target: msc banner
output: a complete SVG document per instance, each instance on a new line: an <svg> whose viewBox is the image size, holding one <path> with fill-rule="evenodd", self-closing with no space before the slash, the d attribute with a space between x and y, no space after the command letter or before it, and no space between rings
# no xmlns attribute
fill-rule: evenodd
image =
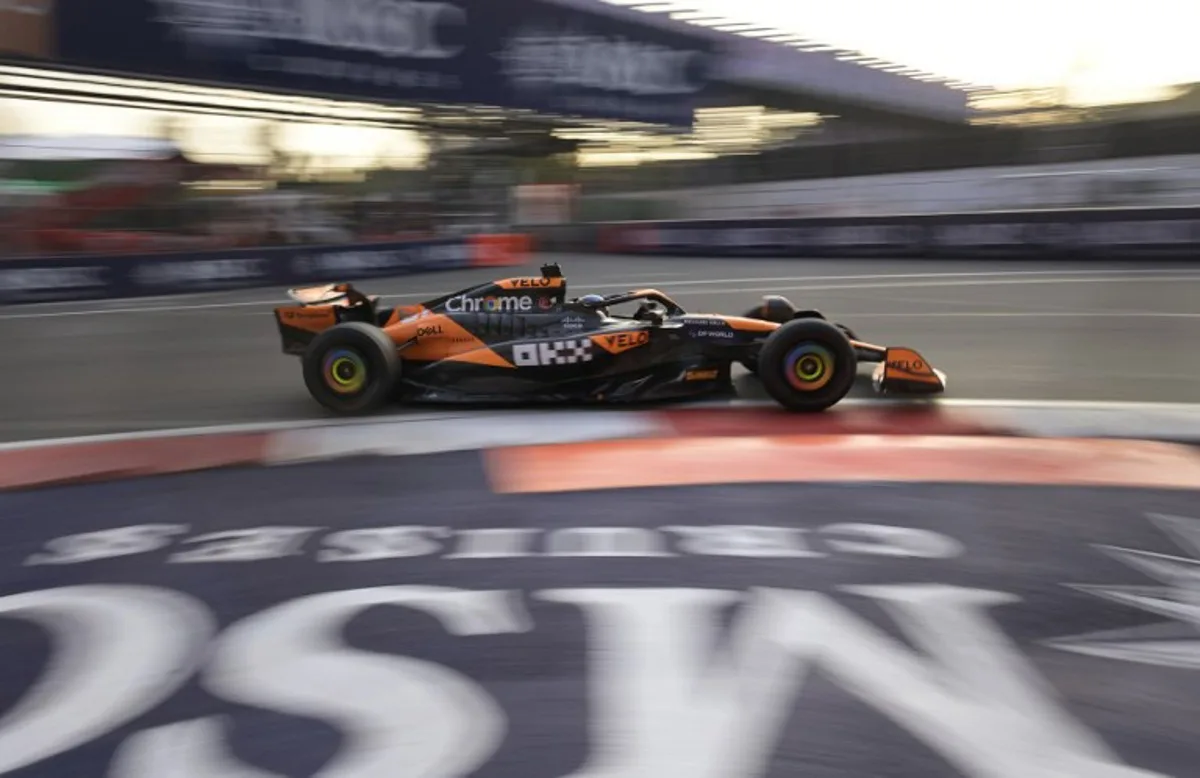
<svg viewBox="0 0 1200 778"><path fill-rule="evenodd" d="M714 46L704 39L564 7L542 0L179 0L106 0L103 13L97 13L95 0L58 0L58 58L65 64L95 70L253 88L387 102L414 101L481 104L690 127L697 98L706 88Z"/></svg>
<svg viewBox="0 0 1200 778"><path fill-rule="evenodd" d="M749 219L611 223L600 226L597 241L602 252L694 256L786 256L1005 257L1055 258L1195 257L1200 249L1200 208L1130 208L904 216L803 219Z"/></svg>
<svg viewBox="0 0 1200 778"><path fill-rule="evenodd" d="M127 298L208 292L272 286L294 286L464 268L523 264L529 251L524 236L476 236L472 238L417 242L291 247L181 254L31 259L0 262L0 304L10 304Z"/></svg>

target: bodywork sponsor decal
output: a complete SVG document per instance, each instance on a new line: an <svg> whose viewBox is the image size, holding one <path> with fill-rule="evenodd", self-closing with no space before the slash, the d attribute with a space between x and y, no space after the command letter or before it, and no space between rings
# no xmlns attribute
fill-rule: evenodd
<svg viewBox="0 0 1200 778"><path fill-rule="evenodd" d="M650 341L650 333L646 330L633 331L591 336L590 341L612 354L618 354L647 345Z"/></svg>
<svg viewBox="0 0 1200 778"><path fill-rule="evenodd" d="M518 344L513 346L513 363L518 367L530 367L557 366L584 363L593 361L592 342L585 338L534 343Z"/></svg>

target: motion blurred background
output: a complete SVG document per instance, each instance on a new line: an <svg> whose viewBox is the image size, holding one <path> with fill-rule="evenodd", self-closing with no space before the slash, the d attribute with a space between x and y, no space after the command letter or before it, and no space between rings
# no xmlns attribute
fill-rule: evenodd
<svg viewBox="0 0 1200 778"><path fill-rule="evenodd" d="M533 2L507 3L502 24L482 2L391 3L409 26L371 35L371 15L389 4L355 3L344 30L308 20L295 29L256 4L205 0L112 0L103 15L81 0L5 0L0 5L0 256L5 258L210 250L263 245L350 244L633 219L834 216L1107 206L1159 206L1200 204L1200 58L1187 54L1200 14L1195 4L1165 0L1138 4L1137 14L1067 0L1041 3L861 2ZM706 54L698 70L687 63L686 89L657 83L671 48ZM441 43L442 52L400 51L410 32ZM619 40L633 47L620 69ZM407 69L381 75L379 63Z"/></svg>
<svg viewBox="0 0 1200 778"><path fill-rule="evenodd" d="M0 776L383 776L387 775L897 778L1198 776L1200 480L1200 72L1198 0L678 0L0 0L0 410L0 709ZM818 417L780 413L754 374L735 366L733 407L515 413L402 407L380 418L328 424L271 314L289 288L345 281L398 307L538 270L541 262L561 262L572 296L656 286L689 310L740 314L779 294L850 328L948 374L947 393L929 408L892 410L862 373L842 406ZM680 379L712 382L716 371L683 368Z"/></svg>

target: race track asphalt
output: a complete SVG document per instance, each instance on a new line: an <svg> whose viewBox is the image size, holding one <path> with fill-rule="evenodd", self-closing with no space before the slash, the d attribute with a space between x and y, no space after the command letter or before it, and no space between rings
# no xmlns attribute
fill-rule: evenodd
<svg viewBox="0 0 1200 778"><path fill-rule="evenodd" d="M527 268L456 271L369 282L363 288L408 303L501 275L536 273L538 261L561 261L573 295L654 286L672 295L690 310L740 314L769 292L786 295L799 306L819 308L873 342L913 346L950 376L948 398L1176 402L1200 401L1200 265L1163 261L1055 264L990 260L844 260L648 258L543 254ZM148 300L22 306L0 309L0 337L8 354L0 404L0 442L171 427L322 418L301 383L297 359L281 355L270 307L284 298L281 288ZM751 378L738 381L748 396L763 396Z"/></svg>
<svg viewBox="0 0 1200 778"><path fill-rule="evenodd" d="M476 451L205 472L0 494L6 529L0 555L0 711L0 774L9 778L219 776L470 776L474 778L581 778L585 776L767 778L1190 778L1200 756L1200 643L1196 639L1197 492L1177 489L888 483L777 483L498 493L494 471Z"/></svg>

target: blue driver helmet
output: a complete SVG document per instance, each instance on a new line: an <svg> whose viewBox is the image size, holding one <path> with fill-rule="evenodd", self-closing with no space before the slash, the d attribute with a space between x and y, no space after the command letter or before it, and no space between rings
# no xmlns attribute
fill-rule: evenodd
<svg viewBox="0 0 1200 778"><path fill-rule="evenodd" d="M601 305L604 301L604 296L597 294L589 294L580 298L579 302L585 306L594 307Z"/></svg>

